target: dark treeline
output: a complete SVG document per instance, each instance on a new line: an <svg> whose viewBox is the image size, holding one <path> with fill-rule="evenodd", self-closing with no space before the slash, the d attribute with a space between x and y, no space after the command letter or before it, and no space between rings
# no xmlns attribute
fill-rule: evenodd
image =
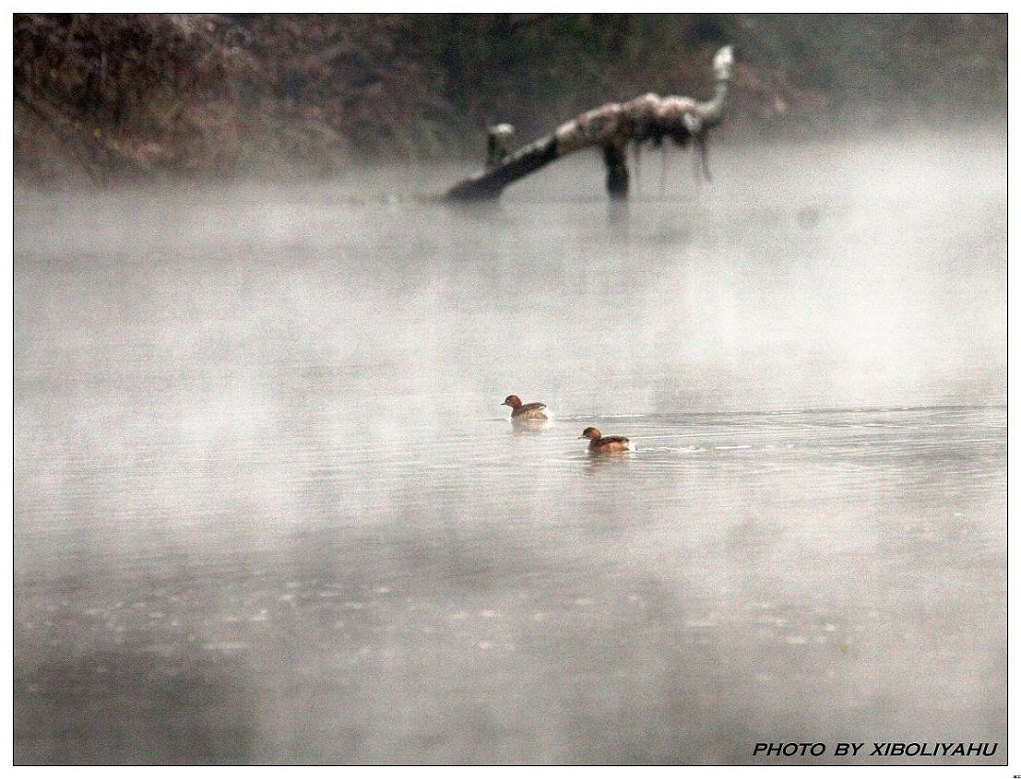
<svg viewBox="0 0 1021 779"><path fill-rule="evenodd" d="M734 44L738 63L725 126L738 136L865 129L906 117L946 122L1006 111L1007 15L631 15L486 14L482 15L18 14L14 16L15 174L21 180L113 179L138 177L231 175L264 171L327 175L356 159L376 157L427 159L467 154L481 162L483 126L499 120L514 123L523 142L588 108L649 92L707 97L711 89L711 55L723 43Z"/></svg>

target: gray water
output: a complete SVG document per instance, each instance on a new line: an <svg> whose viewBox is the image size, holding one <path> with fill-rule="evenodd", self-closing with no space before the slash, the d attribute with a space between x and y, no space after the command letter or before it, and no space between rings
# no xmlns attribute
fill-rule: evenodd
<svg viewBox="0 0 1021 779"><path fill-rule="evenodd" d="M645 155L628 212L608 208L595 155L566 160L508 190L498 208L457 209L404 197L443 189L466 168L377 168L329 182L63 194L18 190L15 205L15 761L25 763L792 763L752 756L756 742L825 742L830 763L836 741L869 742L855 762L868 762L872 742L997 742L996 756L942 763L1006 761L1006 207L1004 135L994 132L786 146L715 147L712 184L696 184L687 157ZM515 430L500 403L508 393L548 403L556 417L543 430ZM634 440L635 454L592 458L577 437L587 425Z"/></svg>

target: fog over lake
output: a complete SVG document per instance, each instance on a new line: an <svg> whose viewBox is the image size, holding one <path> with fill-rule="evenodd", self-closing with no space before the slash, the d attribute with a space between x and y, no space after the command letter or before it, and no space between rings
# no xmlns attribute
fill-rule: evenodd
<svg viewBox="0 0 1021 779"><path fill-rule="evenodd" d="M372 167L322 182L15 193L14 748L16 763L776 763L752 754L756 742L869 742L854 762L952 762L930 758L869 758L871 742L998 742L991 764L1006 761L1006 135L1003 127L967 131L910 130L857 140L742 145L722 139L711 148L712 183L697 183L688 152L644 152L628 207L608 204L598 154L578 154L518 183L493 207L454 207L411 196L440 192L471 170L470 165ZM501 402L511 393L549 405L554 419L541 429L516 429ZM586 426L631 438L638 451L619 457L590 456L578 436ZM842 762L831 754L789 762Z"/></svg>

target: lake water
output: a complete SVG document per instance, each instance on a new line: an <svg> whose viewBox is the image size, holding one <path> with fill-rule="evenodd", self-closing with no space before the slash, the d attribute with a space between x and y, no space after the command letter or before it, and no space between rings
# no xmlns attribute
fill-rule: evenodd
<svg viewBox="0 0 1021 779"><path fill-rule="evenodd" d="M328 182L67 194L18 190L15 203L14 745L16 763L833 763L836 742L868 742L854 762L1006 762L1006 143L1000 129L967 136L929 132L851 142L714 148L712 184L695 185L687 156L644 155L636 195L626 212L607 205L596 155L566 160L509 189L498 207L465 210L406 197L441 190L470 168L377 168ZM945 759L868 757L873 742L998 743L993 757ZM556 415L542 430L515 430L501 401L511 393L546 402ZM589 457L577 435L588 425L633 439L638 451L620 458ZM753 755L757 742L824 742L825 756L778 759Z"/></svg>

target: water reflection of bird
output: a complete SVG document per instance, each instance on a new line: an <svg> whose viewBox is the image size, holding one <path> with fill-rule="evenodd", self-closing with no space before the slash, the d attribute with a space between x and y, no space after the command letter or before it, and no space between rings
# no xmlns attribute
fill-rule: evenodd
<svg viewBox="0 0 1021 779"><path fill-rule="evenodd" d="M546 431L548 424L546 419L523 419L519 418L511 420L510 431L510 435L515 437L540 435Z"/></svg>
<svg viewBox="0 0 1021 779"><path fill-rule="evenodd" d="M590 452L603 453L609 453L633 451L631 443L628 438L620 436L602 436L599 430L593 427L587 427L579 437L589 439L588 449Z"/></svg>
<svg viewBox="0 0 1021 779"><path fill-rule="evenodd" d="M512 421L547 421L549 413L545 404L540 402L535 402L523 404L519 397L515 395L509 395L501 405L509 406L512 410L511 417Z"/></svg>

